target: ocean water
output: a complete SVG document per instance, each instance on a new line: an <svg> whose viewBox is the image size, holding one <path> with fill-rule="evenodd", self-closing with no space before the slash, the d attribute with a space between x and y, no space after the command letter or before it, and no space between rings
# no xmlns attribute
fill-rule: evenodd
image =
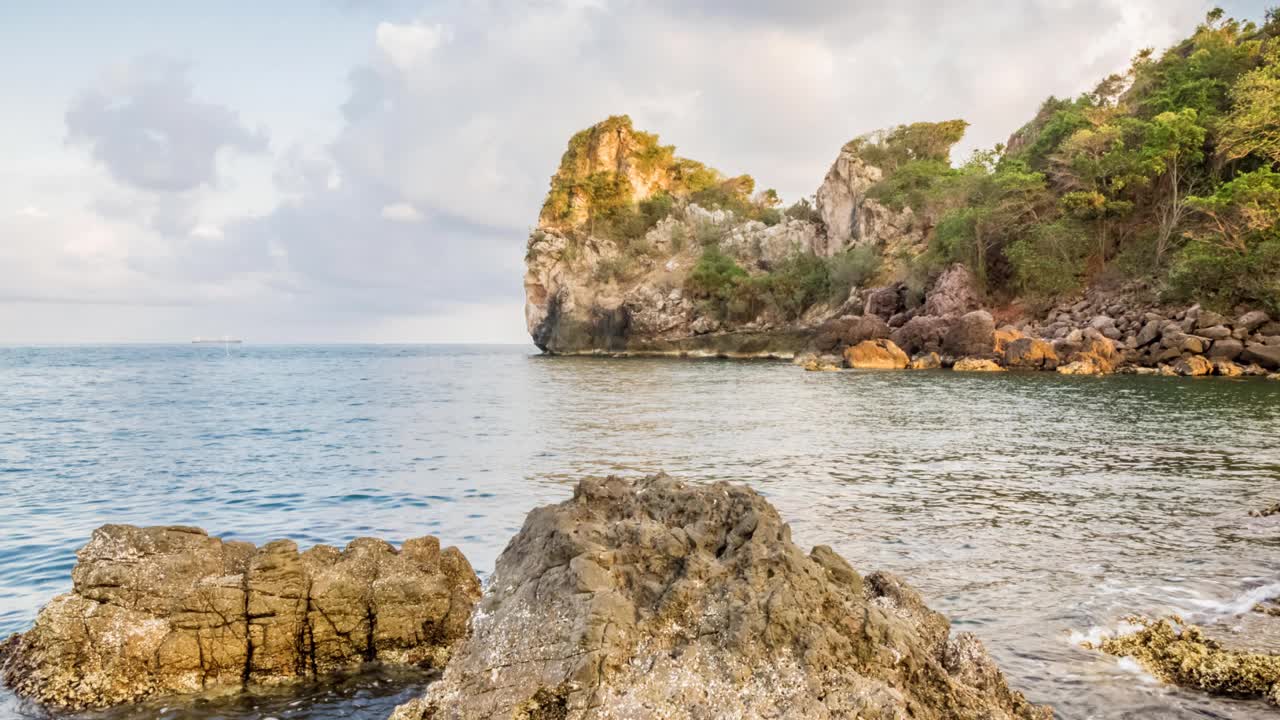
<svg viewBox="0 0 1280 720"><path fill-rule="evenodd" d="M0 634L25 630L42 604L69 587L75 551L103 522L199 525L214 534L257 542L279 537L339 545L364 534L399 541L429 533L461 548L484 575L531 508L568 497L577 478L601 474L639 475L662 470L693 481L728 480L750 483L777 504L801 545L830 544L860 570L886 569L902 574L960 629L978 633L1016 687L1066 718L1274 718L1274 709L1253 701L1220 699L1162 686L1131 665L1078 647L1133 613L1184 612L1227 632L1252 627L1247 608L1257 599L1280 593L1280 518L1250 519L1247 511L1280 498L1280 383L1257 380L1063 377L1051 374L805 373L785 363L547 358L522 347L341 346L243 346L0 347ZM421 691L425 678L372 674L329 685L194 705L181 703L121 709L94 718L383 718L395 704ZM42 712L0 693L0 716L43 717Z"/></svg>

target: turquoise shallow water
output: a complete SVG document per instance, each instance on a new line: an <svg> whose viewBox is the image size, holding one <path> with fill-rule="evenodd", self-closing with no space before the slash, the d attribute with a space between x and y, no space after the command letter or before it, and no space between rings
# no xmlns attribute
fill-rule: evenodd
<svg viewBox="0 0 1280 720"><path fill-rule="evenodd" d="M258 542L278 537L337 545L364 534L395 540L431 533L458 547L485 573L531 507L567 497L575 479L592 474L667 472L690 479L748 481L779 506L801 544L830 543L859 569L901 572L959 627L979 633L1015 685L1065 718L1271 717L1274 711L1259 703L1215 699L1159 686L1129 667L1079 648L1075 642L1133 612L1196 612L1228 632L1243 622L1230 614L1280 581L1280 519L1249 519L1247 510L1280 498L1280 383L1246 380L925 373L805 373L783 363L545 358L519 347L332 346L244 347L178 346L0 348L0 632L22 631L45 601L69 588L75 549L103 522L194 524L217 534ZM381 718L422 681L369 675L343 685L200 707L125 709L108 717ZM0 694L0 717L38 713Z"/></svg>

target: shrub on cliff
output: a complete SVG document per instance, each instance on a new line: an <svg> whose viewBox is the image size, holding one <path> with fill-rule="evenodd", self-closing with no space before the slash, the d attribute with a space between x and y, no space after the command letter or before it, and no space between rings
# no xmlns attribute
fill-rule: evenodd
<svg viewBox="0 0 1280 720"><path fill-rule="evenodd" d="M865 245L852 248L828 260L829 278L828 296L832 303L841 303L847 299L852 289L863 286L874 278L883 264L883 258L879 250L873 246Z"/></svg>

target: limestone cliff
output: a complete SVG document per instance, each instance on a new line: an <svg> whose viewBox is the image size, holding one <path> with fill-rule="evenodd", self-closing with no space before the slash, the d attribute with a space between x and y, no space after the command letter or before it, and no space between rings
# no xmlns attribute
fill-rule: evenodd
<svg viewBox="0 0 1280 720"><path fill-rule="evenodd" d="M753 195L754 181L748 176L728 177L698 162L678 157L654 135L636 130L627 116L613 117L573 136L554 177L536 229L529 238L526 260L526 319L533 341L544 351L555 353L709 354L733 356L791 355L803 349L816 326L840 313L848 297L814 292L798 301L776 302L782 291L764 286L764 278L796 258L832 256L859 242L876 242L911 219L878 210L860 216L857 209L876 169L837 163L827 183L825 213L860 217L860 228L831 235L820 218L785 215L776 208L776 196L769 191ZM732 279L723 288L742 288L734 298L712 287L691 287L690 278L707 259L725 256Z"/></svg>

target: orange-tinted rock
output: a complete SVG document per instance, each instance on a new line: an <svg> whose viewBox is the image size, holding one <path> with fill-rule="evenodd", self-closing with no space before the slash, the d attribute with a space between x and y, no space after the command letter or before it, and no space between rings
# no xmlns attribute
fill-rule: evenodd
<svg viewBox="0 0 1280 720"><path fill-rule="evenodd" d="M864 341L846 349L844 353L845 362L849 367L857 369L905 369L910 361L906 353L890 340L882 339Z"/></svg>

